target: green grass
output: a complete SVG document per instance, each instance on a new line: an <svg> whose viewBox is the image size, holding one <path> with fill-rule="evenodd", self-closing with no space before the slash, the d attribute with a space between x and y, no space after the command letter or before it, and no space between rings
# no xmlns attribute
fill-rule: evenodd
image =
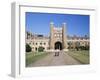
<svg viewBox="0 0 100 80"><path fill-rule="evenodd" d="M89 64L90 60L89 56L90 58L89 53L89 51L84 50L82 51L70 51L67 53L75 59L79 61L80 63L85 64Z"/></svg>
<svg viewBox="0 0 100 80"><path fill-rule="evenodd" d="M29 64L33 63L38 60L45 57L48 53L44 52L28 52L30 53L26 53L26 66L30 65Z"/></svg>

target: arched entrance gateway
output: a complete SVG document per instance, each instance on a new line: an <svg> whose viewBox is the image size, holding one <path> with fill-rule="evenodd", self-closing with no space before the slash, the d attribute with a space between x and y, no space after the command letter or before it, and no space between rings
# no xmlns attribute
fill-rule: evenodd
<svg viewBox="0 0 100 80"><path fill-rule="evenodd" d="M56 42L54 46L55 46L55 50L56 49L62 50L62 43L58 41L59 42Z"/></svg>
<svg viewBox="0 0 100 80"><path fill-rule="evenodd" d="M51 22L50 25L50 49L53 50L57 49L65 51L68 51L67 47L67 43L66 30L66 23L64 23L63 22L62 27L55 27L53 22Z"/></svg>

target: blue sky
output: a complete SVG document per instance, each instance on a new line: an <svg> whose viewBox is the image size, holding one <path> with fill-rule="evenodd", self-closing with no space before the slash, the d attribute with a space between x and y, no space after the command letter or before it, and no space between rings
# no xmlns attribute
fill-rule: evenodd
<svg viewBox="0 0 100 80"><path fill-rule="evenodd" d="M82 15L76 14L78 15L74 14L61 14L47 13L40 13L26 12L26 21L25 19L26 25L25 23L26 27L26 31L31 31L32 33L36 33L45 35L49 35L50 31L50 22L54 22L54 24L56 27L60 27L63 25L61 24L65 22L67 27L66 26L67 31L67 35L73 36L74 35L81 36L88 35L89 37L89 17L90 19L89 15Z"/></svg>

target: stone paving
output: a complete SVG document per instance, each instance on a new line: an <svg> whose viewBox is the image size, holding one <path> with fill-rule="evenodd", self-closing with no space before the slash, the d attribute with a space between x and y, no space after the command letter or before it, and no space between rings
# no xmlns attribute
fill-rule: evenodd
<svg viewBox="0 0 100 80"><path fill-rule="evenodd" d="M42 66L55 66L68 65L75 65L82 64L70 56L66 53L62 52L59 52L59 56L55 56L55 53L51 52L53 53L50 53L45 57L29 65L28 67L34 67L39 66L37 67Z"/></svg>

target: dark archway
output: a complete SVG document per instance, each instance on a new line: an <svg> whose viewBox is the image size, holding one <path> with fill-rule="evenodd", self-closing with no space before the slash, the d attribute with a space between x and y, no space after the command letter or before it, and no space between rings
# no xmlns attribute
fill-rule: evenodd
<svg viewBox="0 0 100 80"><path fill-rule="evenodd" d="M55 49L63 50L62 49L62 43L58 41L58 42L55 43Z"/></svg>

